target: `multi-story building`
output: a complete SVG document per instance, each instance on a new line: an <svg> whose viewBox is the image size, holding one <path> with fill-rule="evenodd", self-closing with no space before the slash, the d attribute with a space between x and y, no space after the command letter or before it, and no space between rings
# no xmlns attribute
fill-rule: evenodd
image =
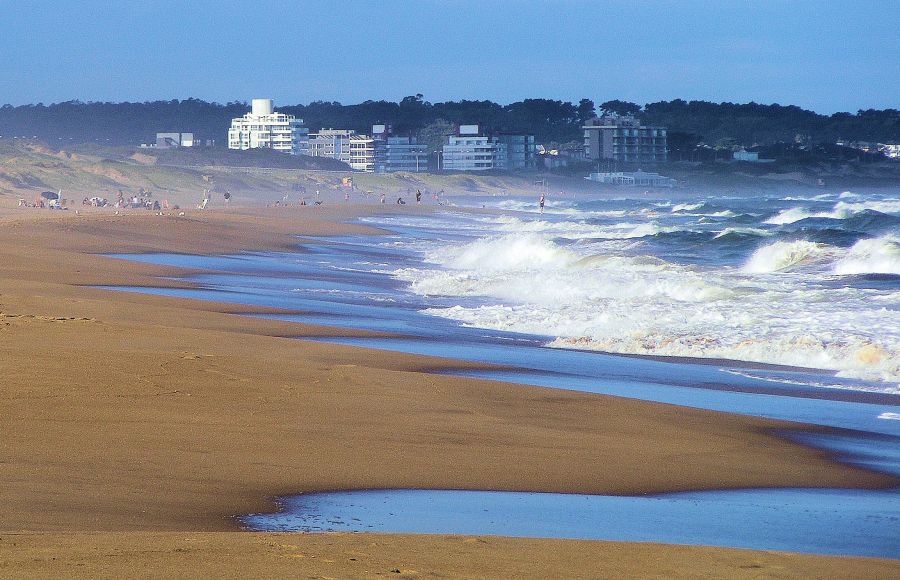
<svg viewBox="0 0 900 580"><path fill-rule="evenodd" d="M536 162L536 150L535 139L533 135L498 134L497 140L504 145L506 150L506 168L510 170L526 169L534 167Z"/></svg>
<svg viewBox="0 0 900 580"><path fill-rule="evenodd" d="M273 107L273 101L269 99L253 99L251 112L241 117L233 119L228 134L228 149L238 149L243 150L257 148L268 148L294 154L307 154L308 129L302 127L303 121L291 115L274 112Z"/></svg>
<svg viewBox="0 0 900 580"><path fill-rule="evenodd" d="M372 131L375 148L375 171L380 173L404 171L409 172L423 172L428 170L428 153L427 144L421 143L414 137L391 136L389 125L374 125Z"/></svg>
<svg viewBox="0 0 900 580"><path fill-rule="evenodd" d="M460 125L457 135L449 137L449 142L442 147L442 169L449 171L480 171L502 169L506 169L506 145L493 137L480 134L479 125Z"/></svg>
<svg viewBox="0 0 900 580"><path fill-rule="evenodd" d="M323 129L316 133L308 134L308 155L315 157L328 157L336 159L348 164L355 171L373 172L375 168L375 141L371 136L358 134L354 130L332 129Z"/></svg>
<svg viewBox="0 0 900 580"><path fill-rule="evenodd" d="M593 161L609 160L626 164L644 165L667 161L667 145L666 128L660 127L642 126L635 117L611 114L589 120L583 127L586 158Z"/></svg>

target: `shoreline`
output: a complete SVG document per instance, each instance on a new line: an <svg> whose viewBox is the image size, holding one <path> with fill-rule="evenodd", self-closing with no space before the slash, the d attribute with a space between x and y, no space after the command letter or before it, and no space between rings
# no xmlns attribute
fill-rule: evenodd
<svg viewBox="0 0 900 580"><path fill-rule="evenodd" d="M61 220L0 220L3 262L0 266L0 345L14 377L1 406L15 435L7 447L0 529L66 533L93 530L193 532L233 528L213 513L258 512L275 497L336 486L342 490L400 483L402 488L437 482L470 490L481 481L496 490L577 492L721 489L814 481L819 486L884 488L896 484L896 478L837 463L824 454L771 434L786 423L603 396L423 373L460 366L430 357L396 354L387 359L367 350L283 338L309 331L356 337L364 332L235 315L256 307L106 291L95 286L128 285L186 271L117 260L98 254L163 251L210 254L249 249L284 250L315 232L374 234L376 229L338 222L355 214L384 208L346 208L233 209L185 216L66 216ZM647 467L654 455L673 467L669 474ZM111 369L98 368L93 352L108 353ZM304 462L313 465L318 474L303 473ZM699 449L684 446L700 437ZM414 536L402 542L427 544Z"/></svg>

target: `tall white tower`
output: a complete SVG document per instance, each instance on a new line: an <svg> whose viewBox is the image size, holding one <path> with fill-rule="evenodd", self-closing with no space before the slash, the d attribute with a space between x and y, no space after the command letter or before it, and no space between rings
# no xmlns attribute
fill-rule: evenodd
<svg viewBox="0 0 900 580"><path fill-rule="evenodd" d="M302 126L302 121L291 115L274 112L273 99L252 99L251 111L242 117L233 119L228 134L228 148L244 150L255 148L268 148L295 154L308 154L309 147L308 134L308 129Z"/></svg>
<svg viewBox="0 0 900 580"><path fill-rule="evenodd" d="M274 111L273 99L252 99L252 115L259 117L267 115L272 115Z"/></svg>

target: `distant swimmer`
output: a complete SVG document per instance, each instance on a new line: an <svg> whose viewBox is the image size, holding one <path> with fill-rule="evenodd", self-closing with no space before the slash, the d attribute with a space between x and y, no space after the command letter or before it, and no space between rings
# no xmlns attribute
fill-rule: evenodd
<svg viewBox="0 0 900 580"><path fill-rule="evenodd" d="M543 214L545 203L545 198L544 194L541 194L539 201L540 213Z"/></svg>

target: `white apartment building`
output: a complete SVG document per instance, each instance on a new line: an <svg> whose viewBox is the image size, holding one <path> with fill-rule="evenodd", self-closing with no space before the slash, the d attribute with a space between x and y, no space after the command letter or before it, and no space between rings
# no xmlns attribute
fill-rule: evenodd
<svg viewBox="0 0 900 580"><path fill-rule="evenodd" d="M333 158L348 164L354 171L375 172L375 139L371 136L359 134L352 130L336 129L323 129L316 133L308 134L308 155L315 157L326 157Z"/></svg>
<svg viewBox="0 0 900 580"><path fill-rule="evenodd" d="M442 169L446 171L481 171L499 169L506 169L506 145L493 137L480 135L478 125L460 125L457 136L450 136L447 144L442 146Z"/></svg>
<svg viewBox="0 0 900 580"><path fill-rule="evenodd" d="M302 127L303 119L297 119L292 115L274 112L272 99L252 99L252 111L242 117L233 119L228 134L228 149L238 149L242 150L258 148L268 148L293 154L308 154L308 129Z"/></svg>

